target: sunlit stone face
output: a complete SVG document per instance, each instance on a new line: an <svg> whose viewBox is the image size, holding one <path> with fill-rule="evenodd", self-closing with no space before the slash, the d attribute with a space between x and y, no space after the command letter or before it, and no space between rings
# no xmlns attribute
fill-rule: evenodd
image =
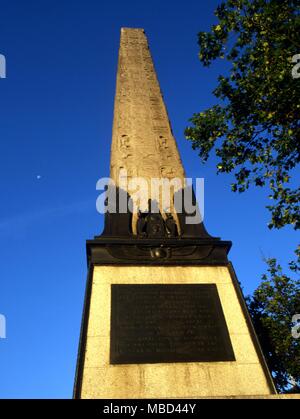
<svg viewBox="0 0 300 419"><path fill-rule="evenodd" d="M134 266L96 266L94 270L87 338L82 389L82 398L175 398L241 395L264 395L272 393L268 383L250 335L249 330L236 293L228 267ZM184 362L147 364L147 363L115 365L110 363L111 340L111 287L116 284L187 285L215 284L217 289L229 334L235 357L235 361L227 362Z"/></svg>
<svg viewBox="0 0 300 419"><path fill-rule="evenodd" d="M174 206L174 193L185 187L185 175L160 89L146 37L142 29L125 29L121 30L121 37L114 112L113 135L111 153L111 177L119 188L128 192L134 202L132 227L134 234L136 230L136 223L138 210L147 211L149 199L155 200L164 218L166 213L171 213L179 226L178 218Z"/></svg>

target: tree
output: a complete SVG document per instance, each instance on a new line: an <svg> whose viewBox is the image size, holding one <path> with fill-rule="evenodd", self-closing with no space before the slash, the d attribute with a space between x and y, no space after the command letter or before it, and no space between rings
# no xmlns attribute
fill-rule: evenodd
<svg viewBox="0 0 300 419"><path fill-rule="evenodd" d="M267 259L268 274L263 275L262 282L251 297L247 298L249 310L257 334L259 339L269 367L273 375L274 381L277 388L280 392L285 392L290 388L295 391L300 392L300 348L299 341L293 337L292 333L293 323L293 317L296 313L300 313L300 281L283 274L281 266L277 264L276 259ZM296 252L298 257L297 261L290 263L290 269L295 273L300 272L300 249Z"/></svg>
<svg viewBox="0 0 300 419"><path fill-rule="evenodd" d="M217 59L226 59L229 63L229 71L224 75L220 75L214 93L217 99L217 104L204 111L193 115L190 126L185 131L186 138L192 142L193 149L198 150L202 162L206 162L214 151L217 158L217 173L233 173L235 180L231 187L232 191L242 193L252 185L269 188L269 197L272 202L267 207L271 214L269 228L280 228L291 224L296 230L300 228L300 189L296 182L299 177L300 145L300 79L295 77L295 60L300 52L300 0L228 0L222 2L215 11L218 21L209 32L199 32L198 39L200 49L199 57L204 66L209 66ZM249 308L269 366L279 390L284 391L290 386L290 380L299 386L300 373L299 368L299 340L292 339L291 330L292 315L300 312L300 291L299 280L284 274L276 259L268 259L268 274L263 276L261 285L248 300ZM300 249L296 251L298 260L290 263L290 267L295 275L299 274L299 263Z"/></svg>
<svg viewBox="0 0 300 419"><path fill-rule="evenodd" d="M293 64L292 59L300 50L300 0L229 0L220 4L215 13L220 22L212 27L212 32L199 32L200 60L207 67L217 58L226 59L232 64L228 75L219 76L219 83L214 92L219 101L215 106L191 117L192 125L185 130L186 138L192 142L192 147L199 150L200 157L205 163L214 148L218 158L217 171L225 173L234 172L236 182L231 185L233 191L243 192L252 184L261 187L267 185L270 189L270 198L275 202L268 206L272 216L269 227L280 228L287 224L292 224L296 230L300 227L300 188L287 187L300 160L300 80L292 77Z"/></svg>

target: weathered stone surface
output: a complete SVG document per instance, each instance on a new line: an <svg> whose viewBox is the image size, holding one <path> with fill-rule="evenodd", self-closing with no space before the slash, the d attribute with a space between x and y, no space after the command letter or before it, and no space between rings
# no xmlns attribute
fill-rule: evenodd
<svg viewBox="0 0 300 419"><path fill-rule="evenodd" d="M115 182L117 186L128 191L127 187L119 181L120 174L126 169L128 176L128 181L134 177L143 177L148 183L149 193L151 186L151 178L166 178L170 180L178 178L183 188L185 175L174 136L173 136L167 112L159 85L149 49L147 39L143 29L134 29L122 28L119 55L114 112L113 131L111 153L111 177ZM179 223L174 209L172 192L167 204L163 205L161 197L159 207L164 218L165 211L172 213L179 227ZM136 234L136 213L133 218L132 229ZM180 189L176 184L174 188L174 192ZM148 208L140 208L144 211Z"/></svg>
<svg viewBox="0 0 300 419"><path fill-rule="evenodd" d="M86 398L195 398L203 397L250 396L266 397L274 391L269 385L254 345L249 334L249 330L239 303L228 267L188 267L104 266L95 266L94 271L90 310L81 397ZM236 360L231 362L190 362L170 363L114 365L110 364L111 304L111 288L113 284L175 284L179 285L192 284L216 284L234 352Z"/></svg>

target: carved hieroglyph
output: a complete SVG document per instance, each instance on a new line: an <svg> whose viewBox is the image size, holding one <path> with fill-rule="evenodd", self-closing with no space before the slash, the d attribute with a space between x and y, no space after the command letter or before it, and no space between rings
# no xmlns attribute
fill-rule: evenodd
<svg viewBox="0 0 300 419"><path fill-rule="evenodd" d="M170 180L179 179L171 190L170 199L166 206L166 201L162 202L160 191L159 207L164 219L166 212L172 213L178 225L178 218L174 210L173 195L176 190L181 189L178 185L184 186L185 175L162 95L145 34L143 29L132 29L122 28L121 33L114 111L113 133L111 155L111 177L119 188L125 189L132 197L132 188L119 182L120 174L126 170L129 182L133 177L140 177L145 179L148 185L148 192L151 192L151 179L157 179L166 178ZM136 213L133 217L133 231L135 234ZM143 210L147 210L140 205L138 201L136 206ZM145 202L151 197L147 196Z"/></svg>

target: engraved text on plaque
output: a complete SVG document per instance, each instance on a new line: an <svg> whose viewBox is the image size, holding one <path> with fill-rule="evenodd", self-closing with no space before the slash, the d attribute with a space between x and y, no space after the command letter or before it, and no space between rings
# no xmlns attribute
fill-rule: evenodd
<svg viewBox="0 0 300 419"><path fill-rule="evenodd" d="M235 360L232 346L218 294L217 287L213 284L166 285L161 284L133 285L112 285L111 318L111 364L141 363L231 361Z"/></svg>

